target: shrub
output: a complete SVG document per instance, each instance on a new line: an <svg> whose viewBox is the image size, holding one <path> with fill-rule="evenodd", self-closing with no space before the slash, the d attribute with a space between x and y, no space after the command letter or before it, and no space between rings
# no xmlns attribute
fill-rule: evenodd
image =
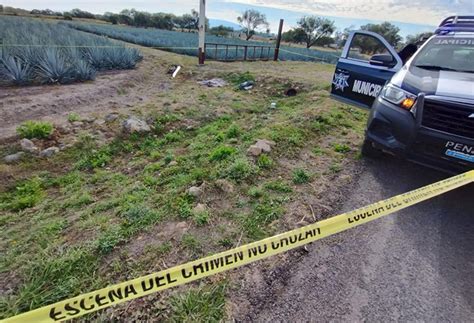
<svg viewBox="0 0 474 323"><path fill-rule="evenodd" d="M296 184L301 184L308 183L310 180L310 176L305 170L301 169L297 169L293 171L293 182Z"/></svg>
<svg viewBox="0 0 474 323"><path fill-rule="evenodd" d="M238 159L227 168L224 173L225 176L234 180L239 181L244 180L248 178L255 173L255 168L245 159Z"/></svg>
<svg viewBox="0 0 474 323"><path fill-rule="evenodd" d="M20 137L30 139L34 138L43 139L49 137L52 133L54 129L53 125L49 122L35 121L26 121L20 125L17 129L17 133L18 133Z"/></svg>
<svg viewBox="0 0 474 323"><path fill-rule="evenodd" d="M70 113L68 116L68 121L71 122L80 121L80 116L76 113L72 112L74 113Z"/></svg>
<svg viewBox="0 0 474 323"><path fill-rule="evenodd" d="M194 220L197 226L202 226L208 223L209 221L210 215L208 211L202 211L204 212L200 212L194 215Z"/></svg>
<svg viewBox="0 0 474 323"><path fill-rule="evenodd" d="M262 169L270 169L273 165L273 160L266 155L264 154L263 154L258 157L257 162L258 167Z"/></svg>
<svg viewBox="0 0 474 323"><path fill-rule="evenodd" d="M223 160L234 154L236 151L236 149L232 147L225 146L221 146L215 149L214 149L210 156L210 160L213 161L218 161Z"/></svg>
<svg viewBox="0 0 474 323"><path fill-rule="evenodd" d="M35 206L42 198L44 194L42 187L41 182L38 178L28 180L24 181L18 184L13 191L7 193L2 197L0 197L0 209L7 209L13 211L18 211Z"/></svg>
<svg viewBox="0 0 474 323"><path fill-rule="evenodd" d="M334 150L339 153L346 153L350 151L351 150L349 146L345 144L335 144L334 146Z"/></svg>

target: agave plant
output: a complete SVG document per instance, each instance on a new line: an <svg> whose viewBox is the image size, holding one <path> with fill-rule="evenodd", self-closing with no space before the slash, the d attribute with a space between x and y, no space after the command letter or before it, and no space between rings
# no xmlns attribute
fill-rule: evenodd
<svg viewBox="0 0 474 323"><path fill-rule="evenodd" d="M26 63L19 59L12 56L6 56L0 59L0 78L8 83L16 85L24 85L29 83L32 79L32 70L29 64Z"/></svg>
<svg viewBox="0 0 474 323"><path fill-rule="evenodd" d="M57 83L64 84L72 82L74 79L74 71L71 65L65 60L65 55L61 53L59 49L55 48L48 48L45 52L44 56L40 58L37 67L37 72L38 76L42 81L44 83L48 83L52 84Z"/></svg>
<svg viewBox="0 0 474 323"><path fill-rule="evenodd" d="M89 64L85 61L83 60L76 61L76 62L74 66L75 75L75 79L79 81L83 81L94 80L96 76L96 70Z"/></svg>

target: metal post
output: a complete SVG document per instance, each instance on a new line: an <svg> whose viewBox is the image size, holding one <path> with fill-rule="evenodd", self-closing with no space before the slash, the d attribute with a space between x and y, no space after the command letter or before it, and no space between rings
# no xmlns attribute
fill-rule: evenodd
<svg viewBox="0 0 474 323"><path fill-rule="evenodd" d="M278 61L279 56L280 44L281 44L282 32L284 20L282 19L280 19L280 21L278 33L276 45L274 56L274 61Z"/></svg>
<svg viewBox="0 0 474 323"><path fill-rule="evenodd" d="M244 61L248 60L247 59L247 54L248 48L246 44L244 47Z"/></svg>
<svg viewBox="0 0 474 323"><path fill-rule="evenodd" d="M199 47L198 60L200 65L203 65L205 61L205 33L206 17L205 12L206 0L200 0L199 24Z"/></svg>

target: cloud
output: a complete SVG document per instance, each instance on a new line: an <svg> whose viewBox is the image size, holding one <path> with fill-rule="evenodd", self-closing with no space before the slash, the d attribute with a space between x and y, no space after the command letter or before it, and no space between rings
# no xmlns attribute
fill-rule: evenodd
<svg viewBox="0 0 474 323"><path fill-rule="evenodd" d="M445 17L450 15L474 13L474 0L270 0L225 0L231 2L297 11L304 13L340 17L396 21L408 23L429 24L437 24Z"/></svg>

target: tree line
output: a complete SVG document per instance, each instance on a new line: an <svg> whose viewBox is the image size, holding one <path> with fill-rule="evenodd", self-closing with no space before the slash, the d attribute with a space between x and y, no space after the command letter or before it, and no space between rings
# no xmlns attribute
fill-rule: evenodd
<svg viewBox="0 0 474 323"><path fill-rule="evenodd" d="M107 12L102 15L97 15L77 8L67 12L60 12L47 9L41 10L37 9L31 10L28 14L61 17L67 20L74 18L96 19L105 21L114 24L122 24L136 27L153 28L194 32L199 30L199 13L193 9L189 14L177 15L159 12L153 13L131 9L125 9L118 13ZM352 26L338 31L334 21L326 18L310 15L301 17L297 22L297 26L283 33L282 40L288 43L303 44L308 48L315 46L326 46L333 45L339 48L343 46L351 30L356 29ZM412 43L416 43L428 38L433 33L423 33L406 36L405 43L399 34L400 29L389 22L384 22L379 24L367 24L359 27L362 30L374 32L381 35L395 48ZM248 9L236 18L240 26L239 35L243 34L246 40L250 40L260 32L270 35L269 24L265 14L253 9ZM206 18L206 29L209 33L219 36L226 37L235 31L232 27L221 26L209 28L209 20ZM23 9L4 7L5 11L25 13ZM371 44L359 44L363 47Z"/></svg>

